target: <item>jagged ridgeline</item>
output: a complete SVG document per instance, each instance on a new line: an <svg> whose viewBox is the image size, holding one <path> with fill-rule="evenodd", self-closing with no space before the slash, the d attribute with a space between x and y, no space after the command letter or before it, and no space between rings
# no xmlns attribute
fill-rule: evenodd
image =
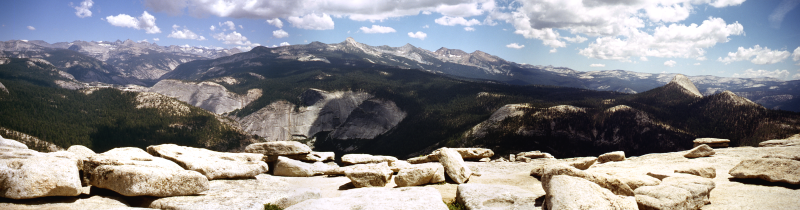
<svg viewBox="0 0 800 210"><path fill-rule="evenodd" d="M747 99L738 96L729 91L703 97L689 79L682 75L678 75L667 85L642 93L624 96L595 103L579 103L549 107L541 107L529 104L513 104L505 106L497 111L487 120L467 131L462 139L448 142L447 146L469 146L480 145L489 147L501 152L524 151L534 149L546 151L560 157L587 156L595 156L609 151L622 150L631 155L641 155L649 153L678 151L693 148L692 139L703 137L712 137L730 139L732 146L755 146L762 141L772 139L783 138L799 131L798 113L767 109Z"/></svg>
<svg viewBox="0 0 800 210"><path fill-rule="evenodd" d="M0 92L0 127L30 135L64 148L74 145L84 145L96 151L105 151L112 148L130 146L144 148L148 145L170 143L223 150L235 150L250 143L251 136L243 133L229 120L171 98L153 93L125 92L111 88L72 90L59 88L69 83L78 83L46 61L39 59L0 58L0 81L6 89Z"/></svg>

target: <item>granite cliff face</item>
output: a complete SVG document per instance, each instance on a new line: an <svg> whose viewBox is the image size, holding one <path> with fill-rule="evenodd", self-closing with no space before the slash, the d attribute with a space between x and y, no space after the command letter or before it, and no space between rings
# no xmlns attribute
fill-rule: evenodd
<svg viewBox="0 0 800 210"><path fill-rule="evenodd" d="M407 114L398 108L393 101L380 100L365 92L341 91L329 92L316 89L309 89L299 96L303 104L299 107L287 101L277 101L249 115L236 119L245 131L262 137L269 141L277 141L297 139L309 139L319 132L332 131L331 137L335 139L371 139L392 129L404 119Z"/></svg>
<svg viewBox="0 0 800 210"><path fill-rule="evenodd" d="M162 80L146 91L159 93L185 102L197 107L207 110L216 114L223 114L243 107L260 97L262 94L262 89L250 89L246 95L240 95L229 91L223 86L217 83L208 81L202 82L187 82L176 80Z"/></svg>

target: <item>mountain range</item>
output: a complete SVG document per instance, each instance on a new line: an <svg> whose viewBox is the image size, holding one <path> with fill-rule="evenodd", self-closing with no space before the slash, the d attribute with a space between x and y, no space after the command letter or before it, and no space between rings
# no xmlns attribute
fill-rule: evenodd
<svg viewBox="0 0 800 210"><path fill-rule="evenodd" d="M111 103L124 109L69 110L93 113L104 123L81 127L82 141L104 142L109 130L130 133L136 147L151 142L174 142L223 150L236 150L244 142L286 140L300 141L322 151L380 154L407 157L428 153L437 147L490 147L499 154L514 154L521 151L542 150L560 157L595 155L612 150L622 150L634 155L687 149L695 137L715 137L732 139L732 145L754 145L761 141L800 133L800 113L773 109L797 109L797 81L786 82L769 79L690 77L674 74L649 74L624 71L580 72L569 69L513 63L479 51L471 53L443 48L432 52L409 45L396 47L364 45L349 38L343 42L334 44L313 43L275 48L257 47L249 51L223 56L173 52L149 43L117 42L113 45L105 42L80 43L58 44L58 49L36 41L11 41L2 43L4 55L0 80L8 92L0 93L0 105L4 109L26 103L49 108L51 116L20 108L25 118L41 122L74 114L59 114L46 97L62 97L53 94L30 98L19 95L59 87L71 89L50 92L77 97L92 96L92 101L102 104ZM116 112L145 113L123 107L142 107L140 97L145 96L191 108L194 117L164 117L155 121L121 115ZM172 67L165 65L153 74L139 74L112 61L123 56L141 66L154 66L146 55L162 53L194 59ZM0 120L0 127L22 132L63 147L70 141L32 127L27 123ZM36 69L47 69L46 77L28 74ZM155 112L165 113L163 106L149 106ZM125 47L141 49L123 53ZM121 102L105 101L127 97ZM13 112L3 111L3 117Z"/></svg>

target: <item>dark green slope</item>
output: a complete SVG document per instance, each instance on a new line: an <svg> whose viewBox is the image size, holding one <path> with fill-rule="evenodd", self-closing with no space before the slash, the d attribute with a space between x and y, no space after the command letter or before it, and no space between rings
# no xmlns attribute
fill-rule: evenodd
<svg viewBox="0 0 800 210"><path fill-rule="evenodd" d="M84 92L59 88L53 81L69 79L60 77L51 65L28 66L27 59L12 59L10 64L0 65L0 80L10 93L0 92L0 126L25 133L66 148L72 145L84 145L99 153L115 147L133 146L142 148L153 144L174 143L187 146L204 147L219 150L228 150L237 149L250 140L250 136L245 134L225 123L206 111L189 105L190 111L182 115L170 114L168 110L153 108L137 108L136 98L139 93L121 91L109 88L96 90L89 94Z"/></svg>

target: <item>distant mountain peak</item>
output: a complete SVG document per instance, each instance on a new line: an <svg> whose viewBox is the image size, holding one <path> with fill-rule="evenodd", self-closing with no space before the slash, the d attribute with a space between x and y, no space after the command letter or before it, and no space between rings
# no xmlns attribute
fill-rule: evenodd
<svg viewBox="0 0 800 210"><path fill-rule="evenodd" d="M693 83L689 78L684 75L680 74L678 74L668 83L670 84L674 84L679 86L683 88L685 92L695 96L698 97L702 97L702 95L695 85Z"/></svg>
<svg viewBox="0 0 800 210"><path fill-rule="evenodd" d="M719 93L720 99L723 100L728 103L738 105L759 105L746 98L739 96L732 92L728 90L722 91L724 92Z"/></svg>

